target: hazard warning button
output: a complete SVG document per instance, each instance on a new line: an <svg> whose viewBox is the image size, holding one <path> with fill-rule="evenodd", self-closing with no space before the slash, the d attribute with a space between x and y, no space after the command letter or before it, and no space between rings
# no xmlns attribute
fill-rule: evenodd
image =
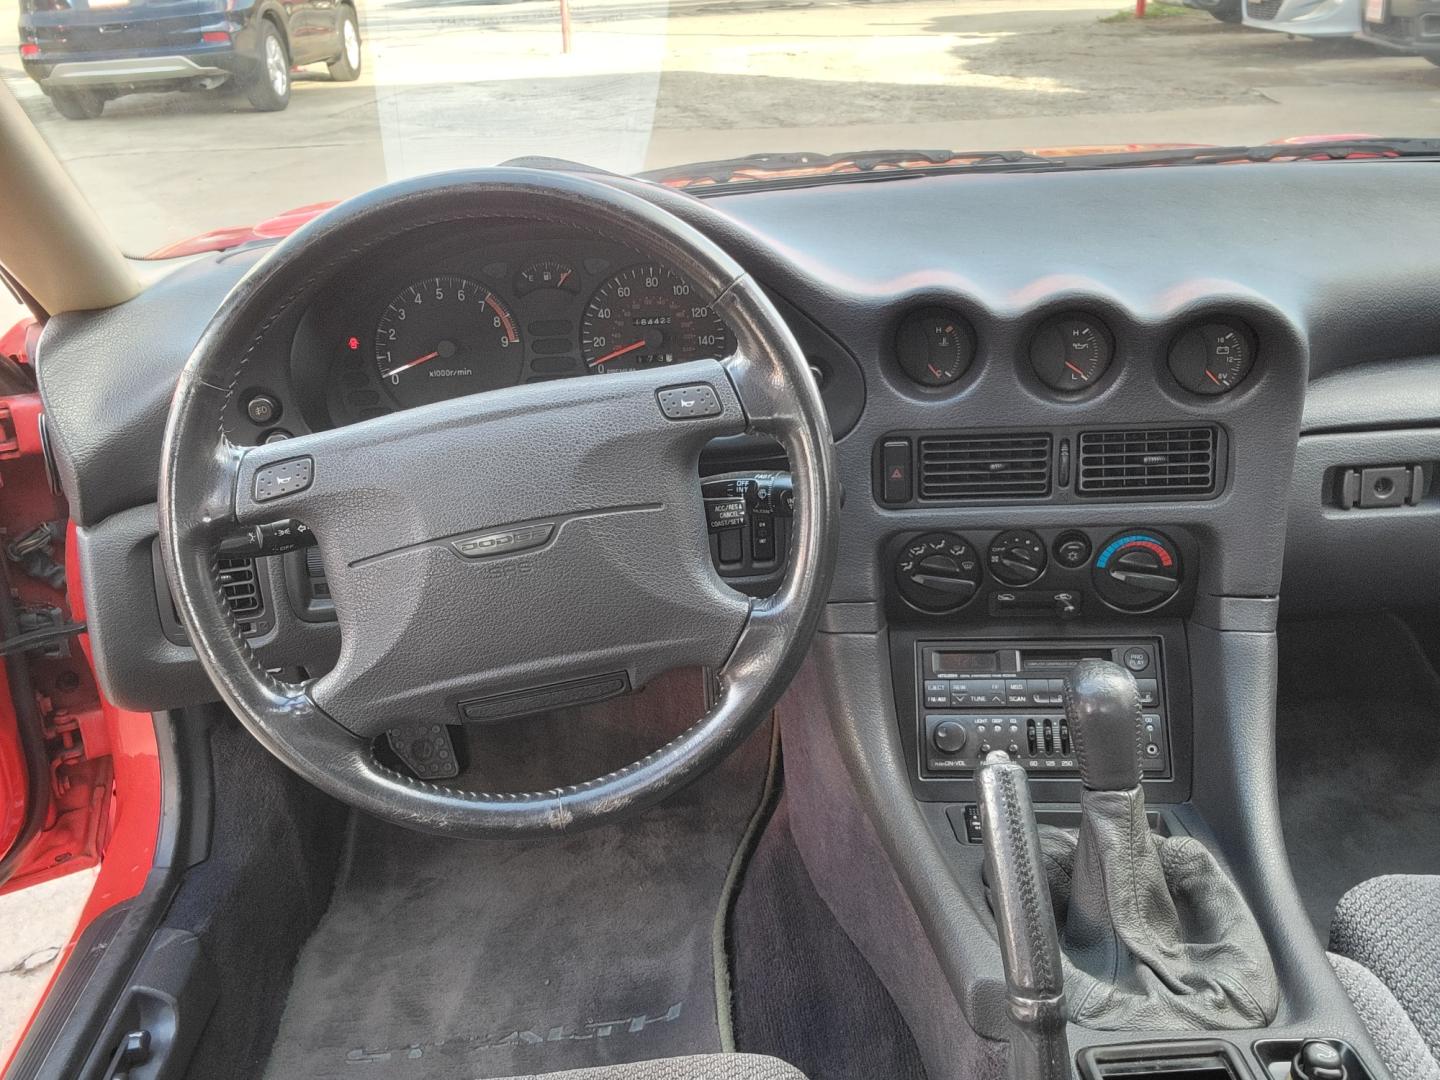
<svg viewBox="0 0 1440 1080"><path fill-rule="evenodd" d="M886 440L881 447L881 500L887 503L909 503L912 497L912 462L911 447L908 440Z"/></svg>

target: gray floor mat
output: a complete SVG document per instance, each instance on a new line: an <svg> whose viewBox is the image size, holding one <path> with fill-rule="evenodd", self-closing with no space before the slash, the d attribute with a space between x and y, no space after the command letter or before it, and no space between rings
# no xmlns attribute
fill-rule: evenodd
<svg viewBox="0 0 1440 1080"><path fill-rule="evenodd" d="M521 1075L720 1050L712 959L712 930L728 868L761 795L770 750L768 725L721 767L668 802L618 826L547 841L480 843L438 839L357 818L331 906L299 958L267 1079L460 1080ZM607 758L633 753L637 728L656 735L656 724L636 712L634 698L614 702L560 740L528 743L590 758L594 776ZM698 710L661 707L661 712L696 719ZM502 746L488 762L516 763ZM566 729L559 716L554 735Z"/></svg>
<svg viewBox="0 0 1440 1080"><path fill-rule="evenodd" d="M1306 908L1321 940L1326 942L1333 908L1343 893L1361 881L1382 873L1440 873L1440 709L1434 673L1407 629L1391 618L1356 619L1281 625L1281 688L1278 716L1277 758L1282 822L1292 867Z"/></svg>

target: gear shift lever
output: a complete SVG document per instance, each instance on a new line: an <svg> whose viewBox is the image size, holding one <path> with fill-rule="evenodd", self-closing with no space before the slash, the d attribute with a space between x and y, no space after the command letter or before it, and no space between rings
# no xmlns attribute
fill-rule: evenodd
<svg viewBox="0 0 1440 1080"><path fill-rule="evenodd" d="M1008 1003L1014 1030L1009 1053L1010 1080L1061 1080L1070 1077L1064 1010L1063 971L1057 930L1041 859L1040 845L1024 770L1000 750L989 754L977 773L979 806L986 866L1005 970Z"/></svg>
<svg viewBox="0 0 1440 1080"><path fill-rule="evenodd" d="M1137 687L1129 673L1115 664L1090 660L1076 666L1064 683L1064 702L1081 779L1086 791L1126 791L1138 789L1141 781L1142 723Z"/></svg>
<svg viewBox="0 0 1440 1080"><path fill-rule="evenodd" d="M1109 662L1089 660L1075 665L1065 683L1065 710L1083 786L1079 835L1075 845L1068 900L1055 906L1065 909L1062 942L1072 997L1071 1020L1101 1029L1258 1027L1271 1022L1278 1007L1278 984L1266 943L1240 892L1204 845L1192 837L1157 837L1150 831L1141 781L1142 718L1135 681L1127 671Z"/></svg>

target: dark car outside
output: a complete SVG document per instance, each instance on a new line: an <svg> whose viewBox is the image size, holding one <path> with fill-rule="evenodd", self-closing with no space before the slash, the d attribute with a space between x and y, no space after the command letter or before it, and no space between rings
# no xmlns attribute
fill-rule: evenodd
<svg viewBox="0 0 1440 1080"><path fill-rule="evenodd" d="M352 0L72 0L20 0L20 55L27 74L39 85L62 115L73 120L100 117L107 101L129 93L238 86L258 111L282 111L290 101L292 67L324 62L335 81L352 81L360 75L361 53L358 18Z"/></svg>
<svg viewBox="0 0 1440 1080"><path fill-rule="evenodd" d="M1385 50L1423 57L1431 63L1440 66L1440 0L1365 0L1362 27L1359 37Z"/></svg>

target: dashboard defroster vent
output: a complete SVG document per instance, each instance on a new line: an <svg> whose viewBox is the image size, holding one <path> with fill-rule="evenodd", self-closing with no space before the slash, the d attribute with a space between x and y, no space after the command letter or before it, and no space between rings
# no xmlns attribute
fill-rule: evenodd
<svg viewBox="0 0 1440 1080"><path fill-rule="evenodd" d="M1080 432L1078 446L1077 493L1083 496L1203 496L1215 493L1217 486L1218 437L1216 427L1201 426L1170 429L1142 429Z"/></svg>
<svg viewBox="0 0 1440 1080"><path fill-rule="evenodd" d="M924 500L1008 500L1046 497L1051 489L1052 436L1047 433L1016 433L1010 434L930 436L918 439L919 495Z"/></svg>

